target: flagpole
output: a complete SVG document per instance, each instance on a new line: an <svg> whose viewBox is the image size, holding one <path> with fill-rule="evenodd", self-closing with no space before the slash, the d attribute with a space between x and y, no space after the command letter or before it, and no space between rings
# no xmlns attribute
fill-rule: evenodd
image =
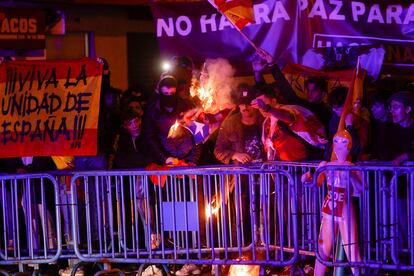
<svg viewBox="0 0 414 276"><path fill-rule="evenodd" d="M238 28L234 25L234 23L231 24L238 30L238 31L242 36L243 37L244 37L249 44L257 51L259 50L258 48L251 39ZM230 22L232 21L230 20L229 20Z"/></svg>

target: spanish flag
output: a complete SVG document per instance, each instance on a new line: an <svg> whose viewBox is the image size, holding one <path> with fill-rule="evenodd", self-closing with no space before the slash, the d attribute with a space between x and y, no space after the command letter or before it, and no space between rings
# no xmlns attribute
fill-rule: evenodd
<svg viewBox="0 0 414 276"><path fill-rule="evenodd" d="M241 31L247 24L251 23L255 23L254 16L252 0L207 0L215 7L225 16Z"/></svg>

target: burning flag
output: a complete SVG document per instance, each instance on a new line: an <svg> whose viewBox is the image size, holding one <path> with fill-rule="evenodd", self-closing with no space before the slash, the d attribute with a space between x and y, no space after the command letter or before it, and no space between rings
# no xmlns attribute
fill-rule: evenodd
<svg viewBox="0 0 414 276"><path fill-rule="evenodd" d="M190 89L191 96L196 97L200 100L204 113L208 113L215 114L219 111L233 106L231 96L231 92L236 85L234 79L235 70L231 65L228 60L220 58L216 59L207 59L203 65L199 80L194 80Z"/></svg>
<svg viewBox="0 0 414 276"><path fill-rule="evenodd" d="M241 31L247 24L251 23L255 23L254 16L252 0L209 0L209 2L223 14L227 18Z"/></svg>
<svg viewBox="0 0 414 276"><path fill-rule="evenodd" d="M177 119L176 122L171 126L169 130L168 135L167 137L170 138L174 138L176 134L177 130L180 125Z"/></svg>
<svg viewBox="0 0 414 276"><path fill-rule="evenodd" d="M207 59L201 71L199 80L194 80L190 90L191 96L199 99L201 103L201 107L190 110L185 113L183 117L183 126L189 130L194 136L194 140L196 144L203 143L207 140L210 134L217 130L222 122L234 107L231 97L231 93L235 85L233 80L234 70L228 61L224 59Z"/></svg>
<svg viewBox="0 0 414 276"><path fill-rule="evenodd" d="M189 131L193 134L195 143L197 145L201 143L203 143L207 140L209 133L209 125L205 124L195 121L191 121L190 124L185 126Z"/></svg>

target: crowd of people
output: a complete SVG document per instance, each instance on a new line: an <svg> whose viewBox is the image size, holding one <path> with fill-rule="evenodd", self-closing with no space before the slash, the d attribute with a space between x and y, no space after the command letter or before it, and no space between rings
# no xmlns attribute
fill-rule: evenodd
<svg viewBox="0 0 414 276"><path fill-rule="evenodd" d="M235 107L223 122L218 130L210 135L208 140L203 143L195 143L193 134L187 128L179 127L172 136L169 129L177 122L185 122L186 114L202 108L200 100L189 93L194 73L194 65L189 57L178 57L173 59L173 66L171 70L162 74L153 93L146 93L141 87L134 87L122 93L110 87L110 71L106 62L104 68L98 131L98 154L94 156L70 157L28 157L0 159L0 171L4 173L28 173L64 169L87 170L126 169L144 168L153 163L160 165L185 166L224 164L245 164L276 160L285 161L331 160L332 150L332 141L337 131L348 91L348 87L338 86L329 91L326 79L319 77L312 77L307 79L304 84L306 98L298 97L278 66L269 56L260 53L252 64L255 80L255 85L241 84L237 87L234 101ZM352 138L352 146L350 150L353 162L372 160L383 161L391 161L394 166L403 165L405 161L414 160L414 94L409 86L398 88L396 84L386 86L380 79L372 92L358 107L345 116L345 128ZM195 265L186 265L175 275L188 275L200 271ZM264 73L270 73L275 81L269 84L264 81ZM303 134L303 124L306 124L306 135Z"/></svg>

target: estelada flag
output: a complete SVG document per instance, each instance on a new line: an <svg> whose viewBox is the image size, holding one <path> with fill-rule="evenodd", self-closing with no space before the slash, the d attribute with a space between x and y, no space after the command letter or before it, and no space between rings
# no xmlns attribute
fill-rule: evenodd
<svg viewBox="0 0 414 276"><path fill-rule="evenodd" d="M255 23L254 16L252 0L207 0L215 7L235 25L238 29L242 30L247 24L251 23Z"/></svg>
<svg viewBox="0 0 414 276"><path fill-rule="evenodd" d="M213 132L214 132L219 128L221 124L227 117L230 113L232 109L227 108L214 113L206 113L202 112L195 118L193 118L189 123L182 125L186 128L191 132L194 137L194 141L196 145L201 143L205 143Z"/></svg>

